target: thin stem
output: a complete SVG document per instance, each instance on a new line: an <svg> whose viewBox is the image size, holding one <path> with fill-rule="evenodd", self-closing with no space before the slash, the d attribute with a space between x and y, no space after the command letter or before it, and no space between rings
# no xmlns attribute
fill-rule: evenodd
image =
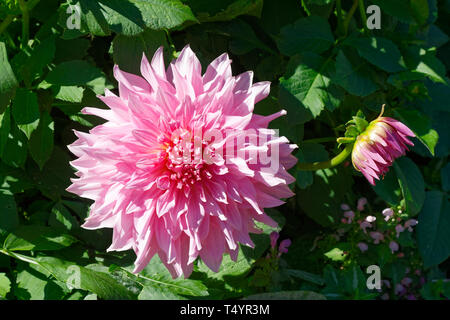
<svg viewBox="0 0 450 320"><path fill-rule="evenodd" d="M367 18L365 9L366 9L364 4L364 0L359 0L359 7L361 19L362 27L363 25L364 32L368 32L367 25Z"/></svg>
<svg viewBox="0 0 450 320"><path fill-rule="evenodd" d="M29 263L37 265L39 265L40 264L36 261L26 256L12 252L8 250L4 249L0 249L0 253L2 253L16 259Z"/></svg>
<svg viewBox="0 0 450 320"><path fill-rule="evenodd" d="M30 21L29 9L27 3L23 0L19 0L19 6L22 13L22 39L21 43L23 47L27 46L29 38L29 19Z"/></svg>
<svg viewBox="0 0 450 320"><path fill-rule="evenodd" d="M14 20L15 16L10 14L8 15L7 15L5 19L4 19L0 25L0 34L2 34L13 20Z"/></svg>
<svg viewBox="0 0 450 320"><path fill-rule="evenodd" d="M302 171L314 171L316 170L330 168L338 165L344 161L352 152L353 146L353 144L348 144L343 151L333 158L329 160L321 162L305 163L297 163L297 168Z"/></svg>
<svg viewBox="0 0 450 320"><path fill-rule="evenodd" d="M304 10L307 14L309 17L311 14L311 13L309 9L308 9L304 0L301 0L301 3Z"/></svg>
<svg viewBox="0 0 450 320"><path fill-rule="evenodd" d="M343 24L342 7L341 0L336 0L336 4L337 22L337 29L339 34L342 34L343 32Z"/></svg>
<svg viewBox="0 0 450 320"><path fill-rule="evenodd" d="M27 2L27 6L30 12L40 1L41 0L39 0L30 0Z"/></svg>
<svg viewBox="0 0 450 320"><path fill-rule="evenodd" d="M348 31L348 27L352 17L356 10L356 7L357 9L359 3L358 0L354 0L353 4L346 16L343 27L344 29L344 35L347 35Z"/></svg>
<svg viewBox="0 0 450 320"><path fill-rule="evenodd" d="M302 144L315 143L320 143L336 141L336 138L334 137L325 137L321 138L316 138L304 140L300 143Z"/></svg>
<svg viewBox="0 0 450 320"><path fill-rule="evenodd" d="M336 125L334 121L329 113L330 112L326 112L326 115L328 119L330 122L331 127L336 137L340 136L339 135L339 133L337 129L336 130Z"/></svg>

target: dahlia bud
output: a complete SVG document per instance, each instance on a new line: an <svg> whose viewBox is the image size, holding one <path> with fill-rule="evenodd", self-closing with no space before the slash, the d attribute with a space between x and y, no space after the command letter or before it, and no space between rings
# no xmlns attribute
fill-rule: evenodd
<svg viewBox="0 0 450 320"><path fill-rule="evenodd" d="M405 125L399 121L388 117L381 117L382 113L377 119L373 120L357 138L352 150L352 160L354 167L364 175L371 185L375 185L374 179L379 180L379 177L384 175L389 169L395 159L405 154L408 149L407 145L413 146L414 145L407 137L415 137L415 134Z"/></svg>

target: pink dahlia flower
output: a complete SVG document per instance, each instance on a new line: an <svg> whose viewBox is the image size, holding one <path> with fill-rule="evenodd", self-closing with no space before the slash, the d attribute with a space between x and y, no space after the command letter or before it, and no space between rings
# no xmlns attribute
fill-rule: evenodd
<svg viewBox="0 0 450 320"><path fill-rule="evenodd" d="M375 185L375 179L377 180L387 172L395 159L405 154L408 149L407 145L413 146L414 144L407 138L416 136L409 128L399 121L392 118L380 116L369 124L364 132L358 136L353 148L352 155L352 160L354 167L364 175L371 185Z"/></svg>
<svg viewBox="0 0 450 320"><path fill-rule="evenodd" d="M99 116L107 121L86 133L74 131L78 139L68 147L78 158L70 163L78 170L68 191L93 200L89 216L83 225L85 229L113 228L113 239L108 251L133 249L137 256L134 272L140 272L156 253L174 277L191 275L194 260L198 257L213 271L218 271L224 253L228 253L234 261L238 258L238 243L253 247L249 234L261 232L253 222L258 221L275 227L277 223L264 213L264 208L275 207L284 203L279 199L293 196L288 184L296 180L285 171L295 165L296 159L291 153L296 147L267 127L269 122L285 113L285 110L269 116L253 114L254 104L269 95L270 82L252 83L253 72L246 72L233 77L227 53L221 55L208 66L204 75L199 60L187 45L166 70L161 47L156 51L150 64L144 54L141 65L142 77L122 71L115 65L114 75L118 82L118 96L106 89L105 96L98 96L110 109L84 108L83 113ZM277 155L276 164L266 165L245 154L254 151L266 151L269 156ZM219 152L234 139L243 139L225 153ZM212 132L213 137L206 135Z"/></svg>

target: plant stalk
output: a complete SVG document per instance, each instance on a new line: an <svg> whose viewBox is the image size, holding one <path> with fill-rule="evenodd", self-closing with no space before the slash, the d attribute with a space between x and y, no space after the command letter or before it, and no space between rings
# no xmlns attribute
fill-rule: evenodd
<svg viewBox="0 0 450 320"><path fill-rule="evenodd" d="M359 7L361 19L362 26L364 30L364 33L366 33L368 32L367 25L367 18L365 9L366 9L364 4L364 0L359 0Z"/></svg>
<svg viewBox="0 0 450 320"><path fill-rule="evenodd" d="M19 0L19 6L22 13L22 38L21 43L22 47L23 47L27 46L29 38L29 31L30 17L28 4L23 0Z"/></svg>
<svg viewBox="0 0 450 320"><path fill-rule="evenodd" d="M331 159L326 161L309 163L297 163L297 168L302 171L314 171L316 170L330 168L338 165L344 161L352 152L353 146L353 144L348 144L343 151L341 151L338 155Z"/></svg>
<svg viewBox="0 0 450 320"><path fill-rule="evenodd" d="M345 18L343 27L344 29L344 35L346 36L348 32L349 22L350 24L351 19L353 16L359 4L359 0L354 0L353 4L348 13L347 14L346 18Z"/></svg>

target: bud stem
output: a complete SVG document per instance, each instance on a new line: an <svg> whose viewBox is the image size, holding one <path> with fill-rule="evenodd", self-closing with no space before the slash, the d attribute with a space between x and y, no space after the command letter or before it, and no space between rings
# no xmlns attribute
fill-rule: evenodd
<svg viewBox="0 0 450 320"><path fill-rule="evenodd" d="M342 151L337 155L333 158L329 160L321 162L305 163L297 163L297 168L302 171L314 171L316 170L330 168L338 165L344 161L352 152L353 146L353 144L347 144L344 150Z"/></svg>

